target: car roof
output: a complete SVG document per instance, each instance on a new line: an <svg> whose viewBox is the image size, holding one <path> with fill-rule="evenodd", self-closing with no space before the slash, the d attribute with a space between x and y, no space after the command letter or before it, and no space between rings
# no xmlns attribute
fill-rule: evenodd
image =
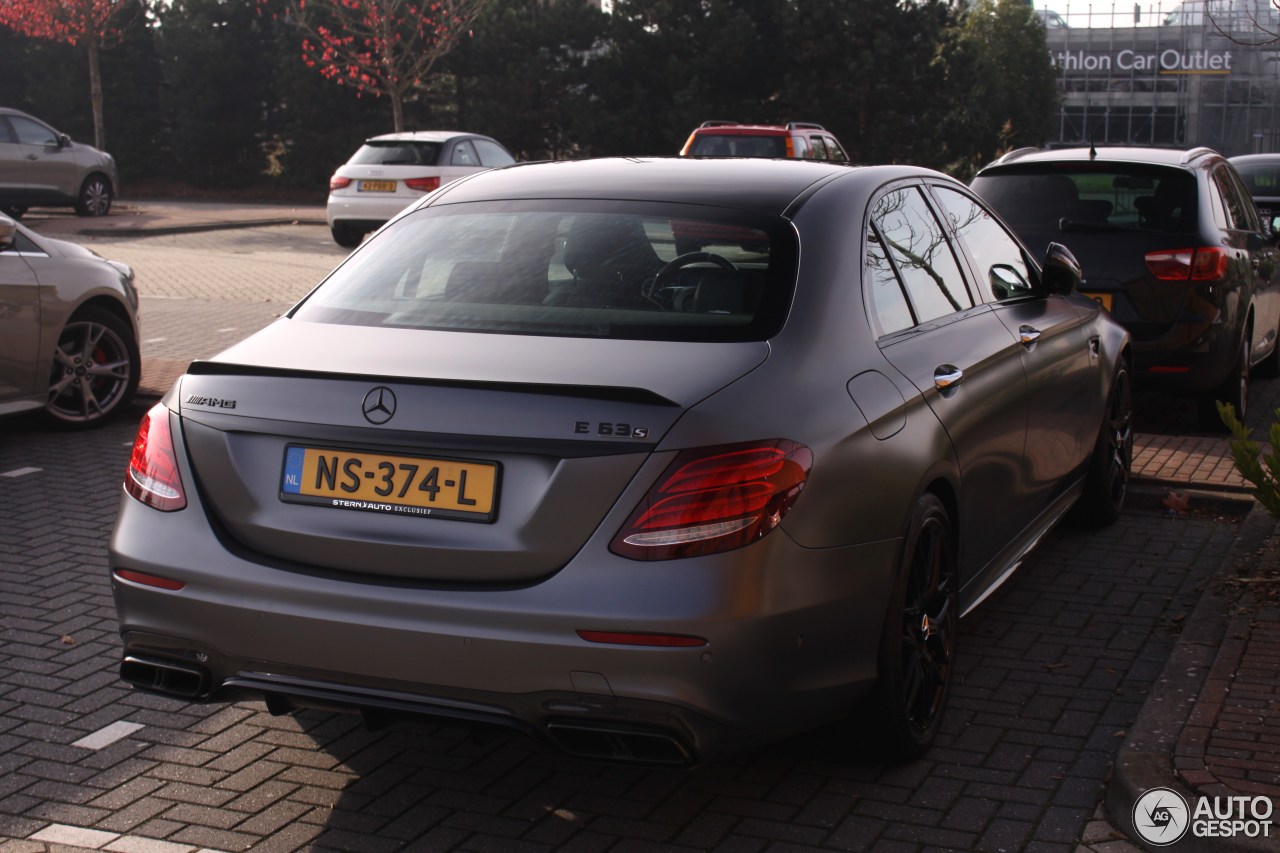
<svg viewBox="0 0 1280 853"><path fill-rule="evenodd" d="M1280 163L1280 152L1275 152L1271 153L1263 153L1238 155L1228 158L1234 164L1271 163Z"/></svg>
<svg viewBox="0 0 1280 853"><path fill-rule="evenodd" d="M1202 158L1221 158L1220 154L1210 148L1170 148L1135 146L1106 146L1048 149L1025 148L1012 151L985 167L982 171L998 167L1055 162L1093 162L1097 161L1162 165L1184 168L1189 168Z"/></svg>
<svg viewBox="0 0 1280 853"><path fill-rule="evenodd" d="M518 164L482 172L447 185L423 202L428 205L518 199L584 199L641 201L709 205L781 215L799 199L826 182L856 173L876 185L896 178L913 176L952 179L926 168L902 165L866 167L830 161L792 159L655 157L651 158L612 158Z"/></svg>
<svg viewBox="0 0 1280 853"><path fill-rule="evenodd" d="M378 141L413 141L444 142L457 138L490 138L480 134L458 131L434 130L436 131L416 131L389 133L368 138L365 142Z"/></svg>

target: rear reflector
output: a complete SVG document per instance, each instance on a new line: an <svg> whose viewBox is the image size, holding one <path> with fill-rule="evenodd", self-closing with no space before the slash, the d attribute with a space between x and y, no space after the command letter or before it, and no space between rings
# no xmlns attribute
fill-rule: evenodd
<svg viewBox="0 0 1280 853"><path fill-rule="evenodd" d="M335 175L330 178L329 186L330 190L334 190L343 189L349 186L353 181L349 178Z"/></svg>
<svg viewBox="0 0 1280 853"><path fill-rule="evenodd" d="M1229 256L1225 249L1218 247L1195 248L1155 251L1146 254L1145 260L1149 269L1156 278L1166 281L1208 281L1223 279L1228 272Z"/></svg>
<svg viewBox="0 0 1280 853"><path fill-rule="evenodd" d="M708 641L696 636L649 633L633 633L578 630L576 634L583 639L593 643L655 647L699 647L708 645Z"/></svg>
<svg viewBox="0 0 1280 853"><path fill-rule="evenodd" d="M112 572L118 578L139 584L172 591L180 590L186 586L183 582L126 569L117 569Z"/></svg>
<svg viewBox="0 0 1280 853"><path fill-rule="evenodd" d="M144 415L138 429L124 483L125 492L141 502L163 512L182 510L187 505L170 430L170 412L162 403L158 403Z"/></svg>
<svg viewBox="0 0 1280 853"><path fill-rule="evenodd" d="M778 525L800 495L813 460L809 448L788 440L777 439L759 442L682 451L646 495L611 544L610 549L618 555L639 560L660 560L716 553L742 547L766 535Z"/></svg>

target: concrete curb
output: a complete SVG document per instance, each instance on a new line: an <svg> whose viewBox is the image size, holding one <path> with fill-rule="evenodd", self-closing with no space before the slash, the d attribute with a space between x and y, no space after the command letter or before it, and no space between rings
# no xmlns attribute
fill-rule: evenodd
<svg viewBox="0 0 1280 853"><path fill-rule="evenodd" d="M1207 584L1198 603L1184 627L1164 669L1148 697L1118 755L1106 791L1105 803L1112 823L1130 839L1147 850L1133 824L1133 807L1144 792L1157 787L1173 789L1191 805L1201 794L1180 779L1174 765L1175 750L1222 648L1229 621L1229 596L1223 581L1242 564L1256 560L1259 549L1276 527L1276 521L1256 502L1245 518L1234 543ZM1275 839L1222 838L1200 839L1188 833L1179 842L1160 848L1187 853L1222 853L1229 850L1250 853L1275 850Z"/></svg>
<svg viewBox="0 0 1280 853"><path fill-rule="evenodd" d="M236 221L231 220L168 226L104 228L85 228L77 230L76 234L93 237L136 237L159 236L210 231L286 225L307 225L326 226L327 222L323 219L297 218L279 218Z"/></svg>

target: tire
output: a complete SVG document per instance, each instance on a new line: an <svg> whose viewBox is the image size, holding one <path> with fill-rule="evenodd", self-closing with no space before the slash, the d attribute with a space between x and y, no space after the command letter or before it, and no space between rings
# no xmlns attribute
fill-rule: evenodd
<svg viewBox="0 0 1280 853"><path fill-rule="evenodd" d="M7 205L0 207L0 211L14 220L20 219L27 211L29 207L18 205Z"/></svg>
<svg viewBox="0 0 1280 853"><path fill-rule="evenodd" d="M926 493L919 498L912 512L880 643L877 682L869 698L866 718L874 728L863 735L878 742L877 751L892 761L912 760L924 754L936 736L954 675L959 623L956 569L956 548L951 521L943 504L935 495Z"/></svg>
<svg viewBox="0 0 1280 853"><path fill-rule="evenodd" d="M365 234L341 223L336 223L331 226L331 233L335 243L345 248L354 248L359 246Z"/></svg>
<svg viewBox="0 0 1280 853"><path fill-rule="evenodd" d="M105 216L110 210L113 198L113 191L110 181L104 176L100 174L94 174L87 177L81 187L75 207L77 213L81 216Z"/></svg>
<svg viewBox="0 0 1280 853"><path fill-rule="evenodd" d="M1216 403L1220 401L1225 404L1232 406L1241 422L1245 421L1247 412L1250 346L1249 331L1246 330L1235 364L1224 381L1217 389L1202 396L1198 404L1198 419L1201 429L1212 432L1223 433L1227 431L1217 410Z"/></svg>
<svg viewBox="0 0 1280 853"><path fill-rule="evenodd" d="M1077 505L1077 515L1086 524L1093 527L1104 527L1113 524L1121 513L1126 496L1133 456L1134 431L1133 426L1132 384L1128 366L1122 362L1118 367L1112 383L1098 437L1090 462L1083 493Z"/></svg>
<svg viewBox="0 0 1280 853"><path fill-rule="evenodd" d="M60 333L50 375L46 417L58 425L68 428L87 428L103 424L120 413L134 397L140 377L141 363L138 345L128 325L117 316L103 309L90 306L78 311Z"/></svg>

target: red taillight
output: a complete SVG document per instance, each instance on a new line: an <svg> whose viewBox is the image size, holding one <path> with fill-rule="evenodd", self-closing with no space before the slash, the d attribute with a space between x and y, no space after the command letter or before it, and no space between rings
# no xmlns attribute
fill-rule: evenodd
<svg viewBox="0 0 1280 853"><path fill-rule="evenodd" d="M1217 247L1203 247L1149 252L1145 257L1148 268L1158 279L1168 281L1196 281L1219 280L1226 276L1229 263L1229 255L1225 249Z"/></svg>
<svg viewBox="0 0 1280 853"><path fill-rule="evenodd" d="M352 179L337 175L331 177L329 184L330 191L347 188L352 183Z"/></svg>
<svg viewBox="0 0 1280 853"><path fill-rule="evenodd" d="M142 419L134 443L124 485L127 493L144 504L165 512L180 510L187 506L170 430L169 410L162 404L156 404Z"/></svg>
<svg viewBox="0 0 1280 853"><path fill-rule="evenodd" d="M440 179L438 175L433 177L413 178L405 179L404 184L411 189L423 192L430 192L436 190L440 184Z"/></svg>
<svg viewBox="0 0 1280 853"><path fill-rule="evenodd" d="M637 560L659 560L716 553L741 547L759 539L776 527L794 503L805 483L813 458L807 446L781 439L762 442L682 451L637 507L609 547L614 553Z"/></svg>

